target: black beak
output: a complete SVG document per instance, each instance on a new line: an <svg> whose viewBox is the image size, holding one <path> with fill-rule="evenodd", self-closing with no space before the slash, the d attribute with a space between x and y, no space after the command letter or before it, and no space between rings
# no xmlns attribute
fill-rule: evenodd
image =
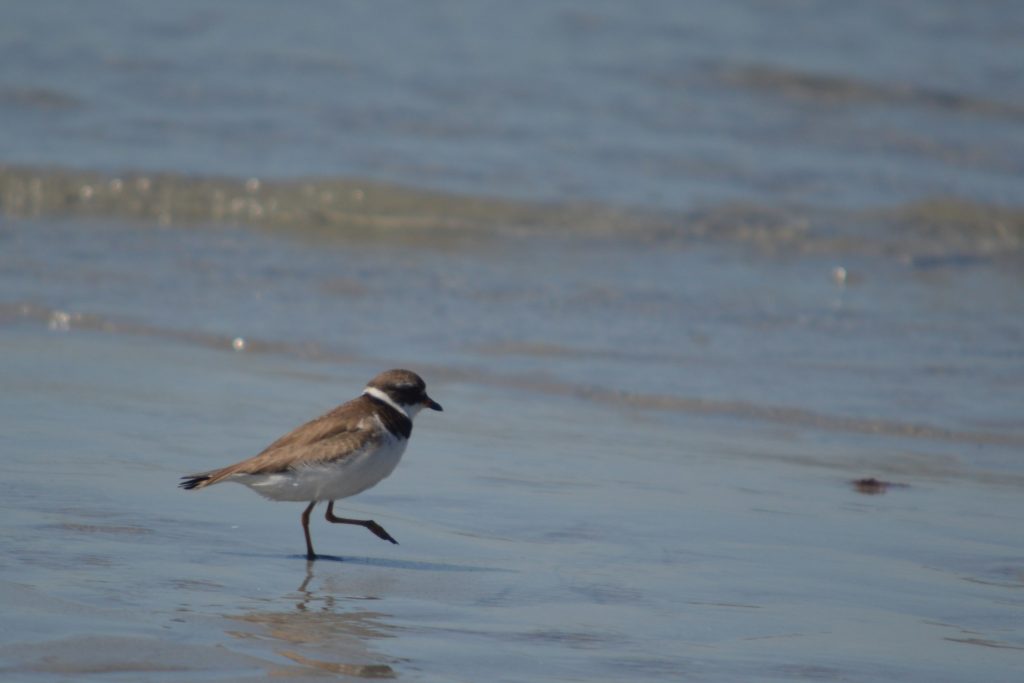
<svg viewBox="0 0 1024 683"><path fill-rule="evenodd" d="M430 398L429 396L425 396L423 403L426 407L436 411L443 411L442 406L438 403Z"/></svg>

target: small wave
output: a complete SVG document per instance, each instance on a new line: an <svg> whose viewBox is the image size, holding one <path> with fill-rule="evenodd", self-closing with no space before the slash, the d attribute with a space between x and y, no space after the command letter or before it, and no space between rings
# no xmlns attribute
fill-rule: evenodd
<svg viewBox="0 0 1024 683"><path fill-rule="evenodd" d="M1024 106L980 98L950 91L896 84L875 83L837 75L812 73L761 65L725 65L712 69L716 76L725 83L737 86L771 91L785 96L826 105L884 104L921 107L939 110L1014 119L1024 118Z"/></svg>
<svg viewBox="0 0 1024 683"><path fill-rule="evenodd" d="M470 371L450 366L423 367L434 377L491 385L554 396L568 397L621 408L678 413L690 415L737 418L741 420L774 423L829 432L841 432L980 445L1024 446L1024 434L999 432L955 430L933 425L877 418L863 418L829 414L796 407L672 395L629 392L605 387L591 386L531 375L491 373L478 369ZM57 316L68 322L62 332L78 329L134 336L162 338L217 349L280 354L317 362L344 363L367 363L378 360L341 352L310 343L292 343L250 340L238 345L238 337L167 328L128 320L114 320L98 315L66 312L30 304L0 304L0 323L8 325L27 320L47 324Z"/></svg>
<svg viewBox="0 0 1024 683"><path fill-rule="evenodd" d="M506 377L501 382L520 389L573 397L620 407L681 413L695 415L731 417L820 430L977 444L1024 445L1024 435L976 431L961 431L931 425L874 418L859 418L822 413L800 408L738 401L716 400L692 397L636 393L542 379Z"/></svg>
<svg viewBox="0 0 1024 683"><path fill-rule="evenodd" d="M102 218L162 225L246 225L309 239L392 239L443 246L454 240L560 235L628 241L652 246L699 243L736 243L770 251L783 250L821 253L900 254L909 259L954 256L953 262L967 263L977 256L997 255L1001 258L1024 252L1024 209L989 205L955 198L938 197L883 210L842 211L756 204L728 203L675 212L585 204L540 203L456 195L353 179L268 180L139 173L112 175L96 171L0 165L0 213L13 218Z"/></svg>
<svg viewBox="0 0 1024 683"><path fill-rule="evenodd" d="M204 177L171 173L129 173L117 176L96 171L55 168L48 169L0 165L0 210L10 217L99 217L173 224L244 224L308 234L390 234L446 231L485 234L494 229L524 231L581 226L592 232L628 230L650 222L650 217L593 205L556 205L462 196L407 188L378 182L339 178L281 180Z"/></svg>
<svg viewBox="0 0 1024 683"><path fill-rule="evenodd" d="M83 101L71 94L56 90L38 87L0 87L0 105L9 106L26 109L67 111L81 108L86 105Z"/></svg>

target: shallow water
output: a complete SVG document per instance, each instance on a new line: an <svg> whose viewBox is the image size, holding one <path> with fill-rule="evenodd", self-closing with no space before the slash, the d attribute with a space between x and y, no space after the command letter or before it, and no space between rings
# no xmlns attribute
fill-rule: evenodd
<svg viewBox="0 0 1024 683"><path fill-rule="evenodd" d="M266 442L272 424L308 413L337 394L336 384L358 385L359 366L330 369L297 361L93 335L48 335L22 330L6 335L5 359L20 399L9 406L4 548L5 645L5 677L129 673L160 681L335 674L441 680L567 680L759 679L929 680L1004 679L1021 669L1019 488L914 472L904 456L906 490L866 498L850 490L845 479L862 473L850 443L847 466L828 463L819 446L740 424L627 413L441 380L433 385L450 407L438 420L420 420L408 457L394 477L347 508L376 517L402 542L391 548L368 534L314 524L316 543L343 560L304 561L297 506L265 503L238 486L191 495L173 489L177 475ZM39 373L39 358L48 359L53 372Z"/></svg>
<svg viewBox="0 0 1024 683"><path fill-rule="evenodd" d="M237 228L171 228L111 222L29 220L6 223L0 285L9 299L2 310L4 462L1 667L6 679L263 680L266 676L495 680L1007 680L1023 672L1020 588L1023 584L1021 426L1018 299L993 296L1018 286L1015 274L988 266L945 268L939 277L884 258L860 263L860 284L839 286L829 278L828 257L753 253L741 247L669 247L602 238L506 238L432 248L391 243L314 243ZM402 544L394 547L358 530L313 522L314 542L332 558L308 564L301 553L300 506L266 502L239 486L187 493L174 488L178 476L252 455L285 430L351 396L377 370L397 363L421 369L446 412L420 416L408 454L392 478L343 507L381 522ZM849 481L870 475L908 486L871 496L856 492Z"/></svg>
<svg viewBox="0 0 1024 683"><path fill-rule="evenodd" d="M423 681L1007 681L1024 679L1024 457L1024 213L1020 206L1023 12L1018 3L903 2L469 3L447 0L413 7L312 2L297 8L257 0L241 6L190 2L137 5L21 3L5 8L0 30L0 665L2 680L242 681L389 678ZM312 536L324 559L306 563L297 505L267 502L236 485L189 493L175 488L179 476L248 458L285 431L353 396L374 373L398 365L421 371L445 412L420 416L407 455L391 478L341 508L379 521L402 545L315 518Z"/></svg>

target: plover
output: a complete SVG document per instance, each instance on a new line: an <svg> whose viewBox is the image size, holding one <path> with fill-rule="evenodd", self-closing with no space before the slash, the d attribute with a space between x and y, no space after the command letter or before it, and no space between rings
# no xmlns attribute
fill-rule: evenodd
<svg viewBox="0 0 1024 683"><path fill-rule="evenodd" d="M440 412L443 407L427 395L424 380L414 372L402 369L392 369L379 374L368 383L360 396L299 427L280 438L254 457L223 468L182 477L180 488L198 489L226 481L239 482L267 498L280 501L310 502L301 515L308 559L316 559L309 531L309 515L318 502L327 501L326 518L328 522L363 526L380 538L393 543L398 542L375 521L341 518L333 514L334 501L355 495L370 488L391 474L401 458L411 434L413 419L424 406Z"/></svg>

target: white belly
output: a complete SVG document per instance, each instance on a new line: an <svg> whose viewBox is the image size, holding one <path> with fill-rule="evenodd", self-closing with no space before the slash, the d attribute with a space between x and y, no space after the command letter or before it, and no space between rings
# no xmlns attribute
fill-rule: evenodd
<svg viewBox="0 0 1024 683"><path fill-rule="evenodd" d="M399 462L408 440L387 438L377 448L370 447L336 462L299 467L288 472L264 475L238 475L232 479L271 499L282 501L323 501L336 500L355 495L370 488L391 474Z"/></svg>

